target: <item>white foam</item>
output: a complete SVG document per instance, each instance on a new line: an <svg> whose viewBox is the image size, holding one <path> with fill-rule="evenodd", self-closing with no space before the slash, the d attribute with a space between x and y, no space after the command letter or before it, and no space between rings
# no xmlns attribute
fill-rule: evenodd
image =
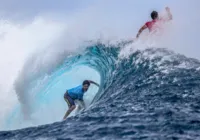
<svg viewBox="0 0 200 140"><path fill-rule="evenodd" d="M17 102L17 98L13 84L17 77L24 64L24 63L28 56L30 56L33 52L37 50L45 47L51 44L56 38L62 30L63 26L59 23L53 22L40 18L36 18L34 21L28 24L24 25L17 24L11 23L7 21L1 20L0 25L0 34L1 32L0 43L1 48L0 55L0 67L1 65L0 74L1 79L0 82L0 93L1 91L0 102L1 107L0 110L0 127L7 114L14 106Z"/></svg>

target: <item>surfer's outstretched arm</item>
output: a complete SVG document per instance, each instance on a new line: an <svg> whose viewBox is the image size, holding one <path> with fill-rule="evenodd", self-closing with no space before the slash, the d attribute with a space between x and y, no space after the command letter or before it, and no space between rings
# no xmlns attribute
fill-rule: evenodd
<svg viewBox="0 0 200 140"><path fill-rule="evenodd" d="M168 20L172 20L173 18L173 16L172 15L169 7L166 7L165 10L167 11L168 19Z"/></svg>
<svg viewBox="0 0 200 140"><path fill-rule="evenodd" d="M145 25L143 25L139 30L136 36L137 39L143 31L144 30L148 27Z"/></svg>
<svg viewBox="0 0 200 140"><path fill-rule="evenodd" d="M90 83L95 85L99 87L100 85L95 82L91 80L88 80Z"/></svg>

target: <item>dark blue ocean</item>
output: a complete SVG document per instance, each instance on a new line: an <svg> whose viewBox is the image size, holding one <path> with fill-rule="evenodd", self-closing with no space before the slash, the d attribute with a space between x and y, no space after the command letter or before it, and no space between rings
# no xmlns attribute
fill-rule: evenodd
<svg viewBox="0 0 200 140"><path fill-rule="evenodd" d="M56 78L55 74L60 76L64 73L63 68L76 66L77 67L81 66L88 67L99 73L101 87L90 103L86 110L68 118L66 121L56 121L52 123L35 126L24 127L19 129L0 131L0 140L95 140L99 139L104 140L133 140L143 140L161 140L165 139L170 140L191 140L200 139L200 61L174 52L164 48L151 48L136 51L126 58L119 58L120 48L127 45L124 43L120 43L116 45L105 45L101 43L96 43L89 46L80 54L73 55L64 59L62 63L58 66L52 74L51 80ZM38 91L39 96L37 95L31 98L43 98L43 92ZM13 117L9 117L6 125L11 125ZM51 103L55 107L58 105L52 101L57 97L51 97ZM19 95L20 104L27 103ZM58 99L63 98L64 91L59 94ZM34 81L28 86L35 87L35 81ZM43 78L43 75L37 75L37 79ZM48 83L48 86L53 86L53 84ZM41 117L46 114L40 113ZM51 111L51 106L47 109ZM41 102L38 106L42 106ZM63 115L67 108L66 107L64 113L62 110ZM16 117L15 120L20 121ZM64 99L62 102L65 104ZM61 120L63 116L60 116Z"/></svg>

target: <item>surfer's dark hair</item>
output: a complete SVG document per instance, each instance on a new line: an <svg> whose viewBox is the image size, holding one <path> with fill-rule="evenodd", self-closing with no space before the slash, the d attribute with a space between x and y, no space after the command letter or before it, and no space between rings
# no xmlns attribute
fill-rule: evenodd
<svg viewBox="0 0 200 140"><path fill-rule="evenodd" d="M158 18L158 12L156 11L152 11L151 16L151 17L153 20L157 18Z"/></svg>
<svg viewBox="0 0 200 140"><path fill-rule="evenodd" d="M86 85L86 83L89 87L90 86L90 82L88 80L84 80L82 84L82 85Z"/></svg>

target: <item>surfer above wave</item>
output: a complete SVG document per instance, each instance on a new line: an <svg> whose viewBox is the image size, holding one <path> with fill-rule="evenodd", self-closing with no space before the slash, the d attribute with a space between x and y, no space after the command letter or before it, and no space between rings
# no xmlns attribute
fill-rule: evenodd
<svg viewBox="0 0 200 140"><path fill-rule="evenodd" d="M158 31L160 32L161 31L162 33L162 24L171 20L172 20L172 15L170 11L170 9L171 8L167 7L165 9L167 13L167 18L166 18L159 16L158 12L156 11L152 11L151 15L152 21L146 22L139 30L136 36L136 38L139 38L140 34L146 29L149 29L149 32L153 34Z"/></svg>

